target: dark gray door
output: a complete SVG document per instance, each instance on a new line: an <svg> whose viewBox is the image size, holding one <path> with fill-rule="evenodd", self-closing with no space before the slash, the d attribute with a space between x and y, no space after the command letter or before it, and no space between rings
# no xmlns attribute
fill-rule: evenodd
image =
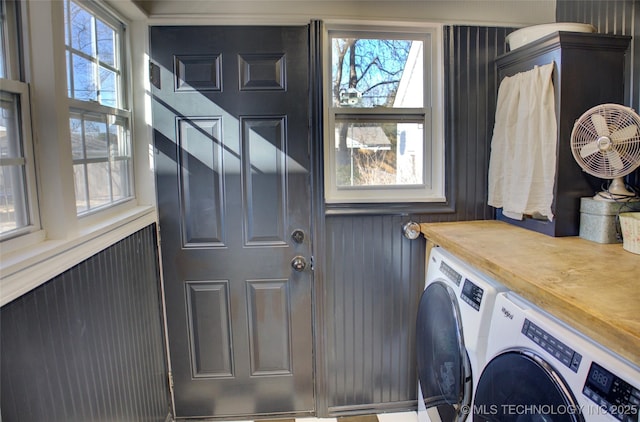
<svg viewBox="0 0 640 422"><path fill-rule="evenodd" d="M156 175L169 349L174 388L176 417L228 417L283 413L314 413L312 341L312 288L310 222L308 83L308 27L151 27L151 68Z"/></svg>

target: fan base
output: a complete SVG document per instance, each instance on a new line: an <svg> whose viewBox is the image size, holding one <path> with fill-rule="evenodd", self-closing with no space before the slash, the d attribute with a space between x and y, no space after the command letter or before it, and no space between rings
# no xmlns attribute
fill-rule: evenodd
<svg viewBox="0 0 640 422"><path fill-rule="evenodd" d="M638 199L638 197L635 193L628 190L626 186L622 177L617 177L612 180L607 190L599 192L592 198L596 200L606 201L625 202Z"/></svg>
<svg viewBox="0 0 640 422"><path fill-rule="evenodd" d="M632 193L628 195L613 194L607 191L602 191L593 196L594 200L604 201L617 202L625 202L634 201L639 199L639 197Z"/></svg>

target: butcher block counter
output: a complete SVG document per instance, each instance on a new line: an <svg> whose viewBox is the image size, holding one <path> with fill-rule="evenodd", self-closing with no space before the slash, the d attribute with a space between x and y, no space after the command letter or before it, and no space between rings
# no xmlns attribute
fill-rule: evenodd
<svg viewBox="0 0 640 422"><path fill-rule="evenodd" d="M427 241L427 253L433 245L438 245L500 282L508 288L542 308L606 347L640 366L640 256L624 250L621 244L601 244L576 237L552 237L508 224L501 221L480 221L421 224L421 230Z"/></svg>

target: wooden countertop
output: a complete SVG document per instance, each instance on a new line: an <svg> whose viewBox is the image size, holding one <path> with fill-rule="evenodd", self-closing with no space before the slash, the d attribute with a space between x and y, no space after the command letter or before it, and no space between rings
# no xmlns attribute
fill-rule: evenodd
<svg viewBox="0 0 640 422"><path fill-rule="evenodd" d="M512 290L606 347L640 366L640 256L624 250L621 244L601 244L576 237L552 237L508 224L501 221L490 220L484 221L421 224L421 230L428 242L428 246L438 245L494 278Z"/></svg>

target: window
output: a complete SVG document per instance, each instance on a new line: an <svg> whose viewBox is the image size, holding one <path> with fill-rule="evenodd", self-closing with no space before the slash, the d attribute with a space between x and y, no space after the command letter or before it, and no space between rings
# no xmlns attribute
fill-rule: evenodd
<svg viewBox="0 0 640 422"><path fill-rule="evenodd" d="M18 2L3 0L1 4L0 21L0 150L0 239L3 240L27 233L39 228L35 175L35 169L32 144L29 93L28 85L21 80L20 48L18 27L19 23Z"/></svg>
<svg viewBox="0 0 640 422"><path fill-rule="evenodd" d="M134 120L127 91L144 92L143 73L132 75L124 45L130 42L137 47L131 58L142 70L146 37L143 13L120 2L105 2L101 0L64 0L58 1L0 0L0 219L0 306L5 304L157 220L153 194L142 188L142 197L133 197L132 165L148 170L151 158L146 138L137 147L141 154L133 154L131 128ZM145 186L153 186L152 172L141 172L142 176L137 182ZM139 103L140 115L144 115L145 106ZM125 28L122 23L138 21ZM137 36L128 36L129 27ZM140 161L133 164L134 155Z"/></svg>
<svg viewBox="0 0 640 422"><path fill-rule="evenodd" d="M443 163L444 159L441 129L440 84L435 83L439 79L438 40L440 36L438 28L386 28L330 26L328 30L327 45L328 68L325 72L327 115L327 128L325 138L325 198L328 203L425 202L444 202Z"/></svg>
<svg viewBox="0 0 640 422"><path fill-rule="evenodd" d="M70 99L70 125L76 198L76 208L79 215L119 203L132 197L132 161L130 131L131 116L128 106L125 73L124 24L94 3L66 0L65 5L65 35L67 70L68 95Z"/></svg>

